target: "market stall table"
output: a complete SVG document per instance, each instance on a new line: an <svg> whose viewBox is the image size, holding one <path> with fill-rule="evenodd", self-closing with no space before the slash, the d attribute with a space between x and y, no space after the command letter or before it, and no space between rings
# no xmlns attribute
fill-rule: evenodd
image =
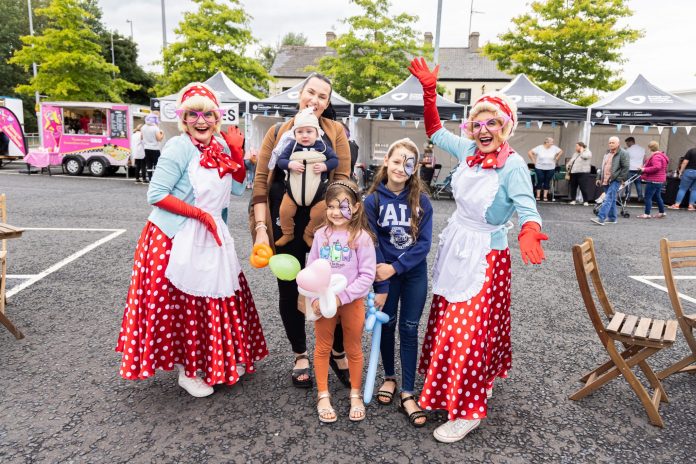
<svg viewBox="0 0 696 464"><path fill-rule="evenodd" d="M20 238L24 230L8 224L0 223L0 240L3 240L16 238ZM21 339L25 337L20 330L16 328L5 314L4 311L4 303L0 307L0 323L6 327L15 337L17 339ZM2 288L2 292L0 295L0 302L4 302L6 297L5 292L5 287L3 284ZM6 280L6 275L1 277Z"/></svg>
<svg viewBox="0 0 696 464"><path fill-rule="evenodd" d="M27 164L41 169L46 168L50 176L51 175L50 166L60 166L62 163L62 156L60 153L39 151L30 151L27 155L24 156L24 160ZM31 174L31 171L28 166L27 174Z"/></svg>

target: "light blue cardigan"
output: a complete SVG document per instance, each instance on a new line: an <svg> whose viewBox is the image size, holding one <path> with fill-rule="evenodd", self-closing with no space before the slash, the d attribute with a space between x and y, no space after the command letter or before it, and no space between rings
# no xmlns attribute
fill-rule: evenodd
<svg viewBox="0 0 696 464"><path fill-rule="evenodd" d="M194 194L188 173L188 166L192 158L199 157L200 152L193 144L188 135L180 135L169 140L164 147L149 185L147 196L148 201L152 206L170 194L190 204L194 204ZM156 225L171 239L183 225L187 218L167 211L155 206L147 219ZM244 192L245 183L240 183L233 180L231 193L240 197ZM229 149L224 141L217 138L224 148L225 152L229 154Z"/></svg>
<svg viewBox="0 0 696 464"><path fill-rule="evenodd" d="M486 210L485 217L487 224L501 225L506 223L516 210L520 226L529 221L537 222L541 227L542 221L537 210L529 170L521 156L515 153L510 155L501 169L494 169L499 178L499 188L490 207ZM444 128L440 128L431 138L433 144L454 156L461 162L468 156L473 156L477 144L467 138L456 136ZM502 250L508 247L507 230L505 229L491 233L491 249ZM476 169L481 169L480 164Z"/></svg>

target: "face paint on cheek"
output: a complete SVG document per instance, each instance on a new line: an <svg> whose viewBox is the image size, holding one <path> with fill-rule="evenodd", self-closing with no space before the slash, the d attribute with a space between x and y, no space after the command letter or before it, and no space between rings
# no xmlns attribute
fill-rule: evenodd
<svg viewBox="0 0 696 464"><path fill-rule="evenodd" d="M339 203L339 208L342 215L345 219L350 220L352 219L352 210L351 210L349 201L345 198Z"/></svg>
<svg viewBox="0 0 696 464"><path fill-rule="evenodd" d="M410 177L414 174L415 168L415 160L414 158L410 158L404 161L404 171L407 176Z"/></svg>

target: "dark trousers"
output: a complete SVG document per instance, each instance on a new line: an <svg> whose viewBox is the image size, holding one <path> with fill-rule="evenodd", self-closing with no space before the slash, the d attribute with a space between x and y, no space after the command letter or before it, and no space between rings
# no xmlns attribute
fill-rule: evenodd
<svg viewBox="0 0 696 464"><path fill-rule="evenodd" d="M153 172L156 167L160 154L160 150L155 150L145 149L145 158L147 169L149 175L148 178L151 178Z"/></svg>
<svg viewBox="0 0 696 464"><path fill-rule="evenodd" d="M428 272L426 259L402 275L391 276L388 296L382 311L389 315L389 321L382 326L382 335L380 348L385 377L393 377L395 373L395 336L397 316L398 321L400 344L400 354L402 374L402 392L412 393L414 389L418 344L418 327L425 303L428 289Z"/></svg>
<svg viewBox="0 0 696 464"><path fill-rule="evenodd" d="M535 168L535 170L537 181L536 188L539 190L549 190L551 181L555 173L555 169L546 170L540 169Z"/></svg>
<svg viewBox="0 0 696 464"><path fill-rule="evenodd" d="M577 196L577 189L580 188L583 199L584 202L590 201L590 194L586 190L586 184L582 184L580 181L584 173L570 173L570 189L569 193L570 201L575 201Z"/></svg>
<svg viewBox="0 0 696 464"><path fill-rule="evenodd" d="M663 183L651 182L646 182L645 186L644 207L644 213L650 215L653 199L657 202L658 208L659 213L665 213L665 207L663 201L661 192Z"/></svg>
<svg viewBox="0 0 696 464"><path fill-rule="evenodd" d="M294 353L303 353L307 350L305 318L304 314L297 309L298 293L296 281L285 281L278 279L279 303L279 311L287 337ZM295 219L294 239L286 245L281 247L276 247L276 254L289 254L295 257L300 263L303 268L306 261L306 255L309 249L302 237L309 220L310 207L298 207ZM279 224L279 213L282 197L285 192L285 183L275 181L270 187L271 215L273 226L272 236L268 236L272 241L274 237L280 237L282 233ZM337 352L343 352L343 333L342 326L338 324L334 333L333 349ZM282 179L283 175L276 172L274 175L275 179Z"/></svg>
<svg viewBox="0 0 696 464"><path fill-rule="evenodd" d="M134 159L135 165L135 176L136 180L141 179L146 180L148 179L147 174L147 166L146 159L145 158L141 159Z"/></svg>

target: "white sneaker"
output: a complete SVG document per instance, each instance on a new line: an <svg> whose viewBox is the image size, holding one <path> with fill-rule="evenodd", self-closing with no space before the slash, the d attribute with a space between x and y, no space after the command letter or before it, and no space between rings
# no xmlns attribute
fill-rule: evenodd
<svg viewBox="0 0 696 464"><path fill-rule="evenodd" d="M435 439L440 442L447 443L454 443L464 438L469 433L475 429L480 425L481 420L473 420L458 419L451 421L449 421L435 429L433 434Z"/></svg>
<svg viewBox="0 0 696 464"><path fill-rule="evenodd" d="M206 397L214 393L214 389L197 376L192 378L186 376L184 367L182 365L176 364L176 366L179 372L178 382L179 386L186 390L191 395L198 398Z"/></svg>
<svg viewBox="0 0 696 464"><path fill-rule="evenodd" d="M583 205L584 206L589 206L589 203L588 202L584 202Z"/></svg>
<svg viewBox="0 0 696 464"><path fill-rule="evenodd" d="M492 398L493 388L489 388L491 389L486 389L486 393L487 399L491 399Z"/></svg>
<svg viewBox="0 0 696 464"><path fill-rule="evenodd" d="M245 376L246 370L245 365L241 363L240 363L236 365L236 370L240 379L244 374Z"/></svg>
<svg viewBox="0 0 696 464"><path fill-rule="evenodd" d="M576 205L577 204L576 201L572 201L568 204L572 205Z"/></svg>

